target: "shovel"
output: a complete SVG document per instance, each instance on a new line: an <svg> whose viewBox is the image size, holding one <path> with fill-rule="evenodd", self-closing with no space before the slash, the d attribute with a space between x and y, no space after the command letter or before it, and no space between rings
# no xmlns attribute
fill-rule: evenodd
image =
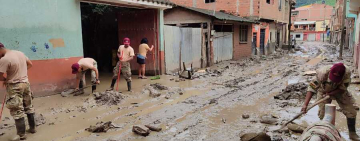
<svg viewBox="0 0 360 141"><path fill-rule="evenodd" d="M282 129L287 126L287 124L291 123L293 121L298 118L302 115L306 113L307 112L302 112L298 114L294 117L294 118L290 120L281 126L279 129L273 131L278 131ZM308 111L317 105L331 98L330 97L329 95L317 101L309 107L305 110Z"/></svg>

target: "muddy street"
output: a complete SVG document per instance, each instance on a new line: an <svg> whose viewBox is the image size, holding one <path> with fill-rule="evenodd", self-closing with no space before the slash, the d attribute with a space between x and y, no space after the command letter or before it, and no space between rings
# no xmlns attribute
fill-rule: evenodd
<svg viewBox="0 0 360 141"><path fill-rule="evenodd" d="M111 82L103 81L99 89L99 95L106 95L108 99L96 98L92 95L70 96L64 97L57 95L33 99L39 121L38 134L28 134L28 141L93 141L97 140L112 141L142 140L155 141L161 140L165 141L174 140L240 140L240 136L246 133L253 133L264 132L271 136L272 140L297 140L300 134L292 132L273 132L271 130L279 127L299 112L303 103L307 85L312 76L311 72L323 65L330 65L336 62L342 62L348 66L352 67L352 57L345 55L343 60L337 60L337 50L335 46L320 42L303 42L292 52L278 50L272 55L255 57L239 61L226 61L200 71L196 72L193 80L184 80L172 75L164 75L158 80L143 80L137 79L133 76L134 91L120 94L115 92L108 94L104 92ZM14 122L6 108L0 126L0 140L6 140L16 134ZM132 133L132 129L134 125L149 125L163 128L158 132L153 131L145 137ZM319 120L317 116L317 106L304 116L294 122L304 127ZM345 117L341 112L337 112L336 127L340 130L345 139L348 135ZM90 132L86 129L93 125L110 122L105 132ZM359 104L360 101L359 84L353 84L348 88ZM120 90L125 90L125 82L122 78L120 85ZM273 120L263 120L270 116ZM109 97L110 94L117 97ZM356 127L360 127L359 121ZM110 100L105 102L99 100ZM353 73L353 78L357 75ZM90 93L88 89L85 93ZM345 53L349 54L346 49Z"/></svg>

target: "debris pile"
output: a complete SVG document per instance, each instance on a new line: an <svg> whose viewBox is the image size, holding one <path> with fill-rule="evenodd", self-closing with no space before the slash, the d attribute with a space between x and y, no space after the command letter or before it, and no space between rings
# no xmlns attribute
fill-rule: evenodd
<svg viewBox="0 0 360 141"><path fill-rule="evenodd" d="M284 89L283 89L281 93L273 97L276 99L282 100L297 99L304 99L306 95L307 87L307 85L305 83L301 82L299 83L297 83L289 85Z"/></svg>
<svg viewBox="0 0 360 141"><path fill-rule="evenodd" d="M41 114L35 114L35 118L36 126L40 126L41 125L46 124L46 121L45 117Z"/></svg>
<svg viewBox="0 0 360 141"><path fill-rule="evenodd" d="M155 98L161 96L163 94L167 95L164 97L168 99L173 95L176 94L182 95L184 92L184 90L178 87L167 87L158 83L154 83L156 84L152 84L145 86L146 87L142 90L142 94L149 95L151 97Z"/></svg>
<svg viewBox="0 0 360 141"><path fill-rule="evenodd" d="M247 133L240 136L240 140L243 141L271 141L271 137L265 133L261 132L259 133Z"/></svg>
<svg viewBox="0 0 360 141"><path fill-rule="evenodd" d="M111 129L115 128L119 128L115 126L114 126L111 121L107 121L109 122L99 122L94 126L91 125L90 127L85 129L85 130L89 132L96 133L106 132Z"/></svg>
<svg viewBox="0 0 360 141"><path fill-rule="evenodd" d="M95 99L97 104L104 105L110 105L108 106L114 105L118 105L124 98L124 97L120 92L112 91L106 91L102 92L98 92L94 93Z"/></svg>
<svg viewBox="0 0 360 141"><path fill-rule="evenodd" d="M75 92L75 89L68 89L63 91L62 90L61 95L62 97L66 97Z"/></svg>

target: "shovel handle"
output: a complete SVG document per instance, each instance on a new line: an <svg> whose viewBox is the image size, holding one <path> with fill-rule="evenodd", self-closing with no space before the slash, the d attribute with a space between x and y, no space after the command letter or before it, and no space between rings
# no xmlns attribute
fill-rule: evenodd
<svg viewBox="0 0 360 141"><path fill-rule="evenodd" d="M317 105L331 98L330 97L328 94L327 96L317 101L309 107L308 107L306 111L308 111ZM301 116L302 115L306 113L307 112L302 112L298 114L294 117L294 118L285 123L280 129L277 130L279 130L283 129L286 125L290 123Z"/></svg>
<svg viewBox="0 0 360 141"><path fill-rule="evenodd" d="M6 94L4 94L4 97L1 109L0 114L0 122L1 120L2 114L4 107L6 98Z"/></svg>

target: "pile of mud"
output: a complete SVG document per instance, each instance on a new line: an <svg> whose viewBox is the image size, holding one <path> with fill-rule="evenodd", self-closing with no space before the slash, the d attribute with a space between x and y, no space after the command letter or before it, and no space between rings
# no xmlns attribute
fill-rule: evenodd
<svg viewBox="0 0 360 141"><path fill-rule="evenodd" d="M289 85L284 89L283 89L281 93L273 97L276 99L283 100L296 99L303 100L305 98L307 90L307 84L306 84L302 82L298 83Z"/></svg>
<svg viewBox="0 0 360 141"><path fill-rule="evenodd" d="M151 84L144 86L146 87L142 90L142 94L147 95L154 98L157 97L162 96L160 95L164 94L166 95L165 98L169 99L172 95L177 94L182 95L184 92L184 90L178 87L167 87L158 83L154 83L156 84Z"/></svg>
<svg viewBox="0 0 360 141"><path fill-rule="evenodd" d="M120 92L112 91L105 91L103 92L98 92L94 93L95 99L97 104L102 105L109 105L109 106L113 105L117 105L125 98Z"/></svg>

